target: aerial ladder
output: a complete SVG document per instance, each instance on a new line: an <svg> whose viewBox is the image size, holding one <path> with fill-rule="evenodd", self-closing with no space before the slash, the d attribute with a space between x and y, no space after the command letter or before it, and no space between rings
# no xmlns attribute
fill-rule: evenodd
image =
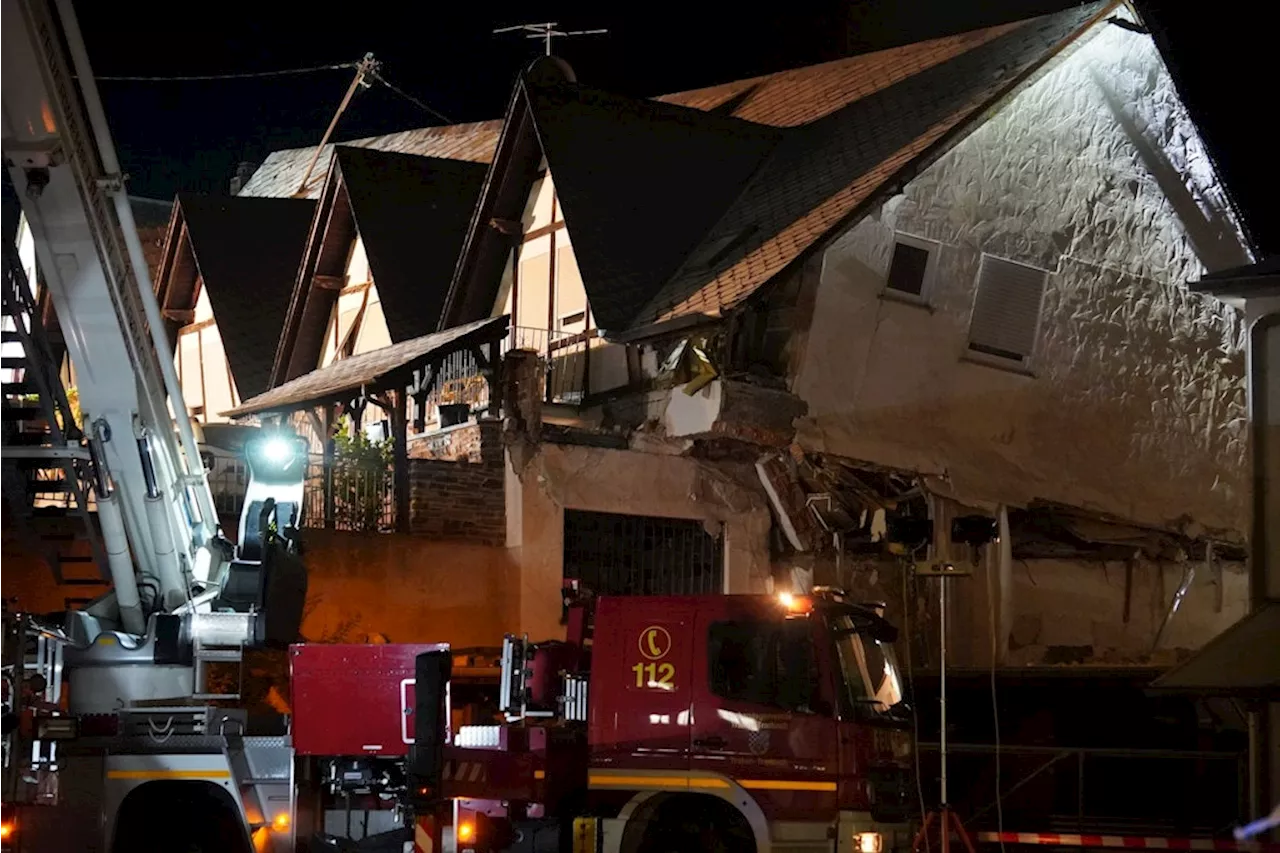
<svg viewBox="0 0 1280 853"><path fill-rule="evenodd" d="M223 536L159 310L83 39L70 0L2 0L3 159L34 241L41 282L52 301L77 379L81 426L58 431L53 447L4 447L5 457L47 455L59 464L72 460L90 485L112 591L59 619L11 613L4 634L6 842L24 850L140 850L133 814L141 816L150 839L160 826L220 839L218 849L289 848L291 749L286 738L247 736L243 712L216 704L237 696L211 689L209 675L220 664L236 664L245 648L291 642L297 635L307 585L295 538L307 451L297 436L265 433L245 446L251 476L235 546ZM30 283L12 251L6 253L6 295L29 298ZM28 342L40 317L33 310L14 336ZM44 385L59 371L32 365Z"/></svg>

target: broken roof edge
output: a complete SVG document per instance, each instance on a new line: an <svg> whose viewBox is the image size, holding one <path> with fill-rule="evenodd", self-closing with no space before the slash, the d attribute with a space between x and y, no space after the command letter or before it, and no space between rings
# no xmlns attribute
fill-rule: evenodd
<svg viewBox="0 0 1280 853"><path fill-rule="evenodd" d="M814 256L826 250L847 231L888 200L901 192L905 185L935 163L1082 44L1081 39L1091 33L1115 9L1125 6L1125 0L1103 0L1094 14L1040 59L1031 63L992 96L882 182L863 200L776 272L739 301L723 308L726 316L764 301L777 286L795 273ZM660 322L684 315L664 312L654 303L664 294L660 291L639 313L636 317L655 317ZM1025 20L1029 21L1046 16L1036 16Z"/></svg>

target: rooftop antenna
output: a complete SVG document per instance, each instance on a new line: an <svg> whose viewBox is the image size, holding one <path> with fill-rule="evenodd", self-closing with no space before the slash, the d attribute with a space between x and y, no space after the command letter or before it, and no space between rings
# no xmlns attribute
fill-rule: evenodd
<svg viewBox="0 0 1280 853"><path fill-rule="evenodd" d="M554 38L559 37L599 34L606 34L608 29L594 29L571 31L565 31L556 29L559 25L555 22L546 22L542 23L529 23L504 27L493 30L493 34L501 34L513 32L526 32L526 38L543 40L546 56L552 56L552 42Z"/></svg>
<svg viewBox="0 0 1280 853"><path fill-rule="evenodd" d="M368 78L376 77L379 65L371 52L365 55L356 66L356 73L310 161L303 177L293 197L302 198L306 196L308 183L322 150L331 136L340 118L359 88L369 88L371 84Z"/></svg>

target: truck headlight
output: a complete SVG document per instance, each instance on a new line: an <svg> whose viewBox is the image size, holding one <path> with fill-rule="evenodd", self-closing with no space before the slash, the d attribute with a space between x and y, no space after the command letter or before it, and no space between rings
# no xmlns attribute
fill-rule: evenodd
<svg viewBox="0 0 1280 853"><path fill-rule="evenodd" d="M877 832L862 832L855 835L856 846L859 853L882 853L883 841L882 835Z"/></svg>

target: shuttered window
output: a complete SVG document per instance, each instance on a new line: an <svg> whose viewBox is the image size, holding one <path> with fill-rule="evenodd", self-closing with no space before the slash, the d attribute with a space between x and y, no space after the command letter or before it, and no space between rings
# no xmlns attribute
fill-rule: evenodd
<svg viewBox="0 0 1280 853"><path fill-rule="evenodd" d="M984 254L981 260L969 335L969 348L976 352L1024 363L1034 352L1041 305L1048 274L1046 270Z"/></svg>

